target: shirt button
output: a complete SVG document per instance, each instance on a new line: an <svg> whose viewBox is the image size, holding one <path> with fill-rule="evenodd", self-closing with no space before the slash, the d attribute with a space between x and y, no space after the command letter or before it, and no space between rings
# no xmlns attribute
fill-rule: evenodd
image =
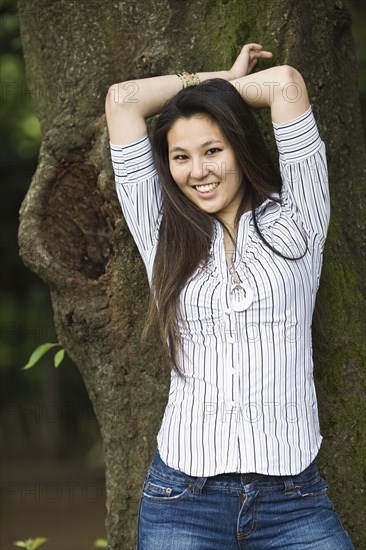
<svg viewBox="0 0 366 550"><path fill-rule="evenodd" d="M236 374L237 372L237 368L231 367L232 374Z"/></svg>
<svg viewBox="0 0 366 550"><path fill-rule="evenodd" d="M225 309L224 313L227 315L230 315L232 313L231 309Z"/></svg>
<svg viewBox="0 0 366 550"><path fill-rule="evenodd" d="M231 336L228 336L227 338L227 342L230 344L234 344L235 342L235 337Z"/></svg>

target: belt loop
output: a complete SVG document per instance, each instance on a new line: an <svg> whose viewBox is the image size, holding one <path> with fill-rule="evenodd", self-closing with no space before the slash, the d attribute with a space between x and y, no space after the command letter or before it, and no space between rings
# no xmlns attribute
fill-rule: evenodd
<svg viewBox="0 0 366 550"><path fill-rule="evenodd" d="M202 494L202 490L207 480L207 477L199 477L195 484L190 484L190 485L192 489L192 493L196 495L200 495Z"/></svg>
<svg viewBox="0 0 366 550"><path fill-rule="evenodd" d="M286 476L282 478L284 483L285 492L286 494L290 494L292 493L294 489L294 485L293 478L292 476Z"/></svg>

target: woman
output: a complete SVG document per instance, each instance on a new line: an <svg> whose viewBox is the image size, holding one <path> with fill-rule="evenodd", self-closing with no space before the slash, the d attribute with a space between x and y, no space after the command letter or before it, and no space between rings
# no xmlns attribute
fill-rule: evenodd
<svg viewBox="0 0 366 550"><path fill-rule="evenodd" d="M315 461L321 442L313 377L311 324L329 218L329 203L325 149L317 130L303 79L297 71L289 66L275 67L248 76L258 59L272 57L258 44L248 44L243 49L229 72L169 75L113 85L106 99L106 112L118 195L124 215L144 261L152 291L147 327L157 317L163 346L172 365L169 399L158 436L158 447L144 484L139 513L137 549L148 550L197 550L282 548L335 550L354 548L326 494L327 486L317 473ZM277 175L249 107L269 107L280 157L281 178ZM153 154L144 120L160 113L154 132Z"/></svg>

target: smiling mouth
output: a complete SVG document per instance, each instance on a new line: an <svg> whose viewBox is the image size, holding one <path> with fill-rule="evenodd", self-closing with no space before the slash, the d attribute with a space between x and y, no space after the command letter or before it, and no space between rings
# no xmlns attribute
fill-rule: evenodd
<svg viewBox="0 0 366 550"><path fill-rule="evenodd" d="M194 186L196 190L202 193L212 191L218 187L219 183L220 182L215 182L217 183L212 183Z"/></svg>

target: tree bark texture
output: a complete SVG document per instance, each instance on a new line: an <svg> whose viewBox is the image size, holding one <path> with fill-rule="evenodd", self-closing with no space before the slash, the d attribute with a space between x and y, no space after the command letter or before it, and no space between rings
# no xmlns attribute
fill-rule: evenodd
<svg viewBox="0 0 366 550"><path fill-rule="evenodd" d="M110 550L133 550L140 487L157 443L155 439L167 398L169 375L154 338L144 345L139 341L145 314L148 291L145 272L118 205L113 181L104 111L104 99L109 86L119 81L187 70L215 70L229 67L242 44L255 41L274 52L274 64L292 64L304 75L321 134L327 146L332 200L332 217L316 311L314 334L315 371L324 440L317 465L331 485L331 496L358 549L365 545L363 468L365 464L364 351L362 335L366 327L362 296L365 276L362 250L365 231L365 211L362 194L365 180L365 155L356 79L356 66L350 28L350 17L343 0L261 0L185 0L37 0L19 0L19 13L29 89L41 124L43 138L38 167L21 208L19 238L22 260L49 285L58 339L81 372L98 420L105 453L107 494L107 531ZM264 134L273 148L269 113L257 113Z"/></svg>

